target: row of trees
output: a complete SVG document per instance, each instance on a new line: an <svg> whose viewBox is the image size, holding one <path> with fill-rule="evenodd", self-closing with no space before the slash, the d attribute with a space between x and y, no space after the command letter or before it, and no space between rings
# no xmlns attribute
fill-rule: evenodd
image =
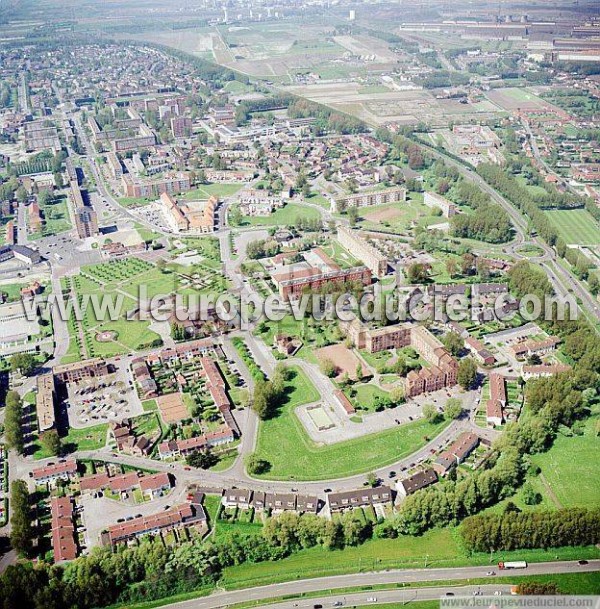
<svg viewBox="0 0 600 609"><path fill-rule="evenodd" d="M16 480L11 483L10 507L11 513L10 525L11 523L11 530L10 539L12 547L22 556L29 556L31 552L35 533L32 526L32 520L30 512L29 495L26 482L22 480Z"/></svg>
<svg viewBox="0 0 600 609"><path fill-rule="evenodd" d="M24 434L22 425L23 419L23 406L22 401L19 395L16 391L9 391L6 396L5 419L4 425L5 431L5 441L8 448L15 451L19 454L23 454L25 442Z"/></svg>
<svg viewBox="0 0 600 609"><path fill-rule="evenodd" d="M600 509L568 508L558 510L521 512L514 510L506 510L502 513L479 515L465 519L460 528L462 538L468 550L475 552L488 552L494 550L506 550L594 545L600 542Z"/></svg>

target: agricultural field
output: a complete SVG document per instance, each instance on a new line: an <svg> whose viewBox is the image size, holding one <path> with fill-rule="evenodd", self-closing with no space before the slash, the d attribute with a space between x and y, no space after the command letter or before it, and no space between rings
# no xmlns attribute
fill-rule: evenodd
<svg viewBox="0 0 600 609"><path fill-rule="evenodd" d="M522 88L508 87L509 88L495 89L487 93L486 96L491 102L507 112L512 112L518 110L547 110L552 111L553 106L539 97L530 90Z"/></svg>
<svg viewBox="0 0 600 609"><path fill-rule="evenodd" d="M300 371L292 368L297 375L289 384L290 389L287 400L276 417L260 423L256 452L258 458L268 461L271 465L270 471L260 477L275 480L322 480L340 478L374 470L413 453L425 443L425 437L433 437L439 434L448 423L444 422L432 425L424 421L418 421L380 433L324 447L318 446L309 439L294 410L299 405L317 401L320 396L307 377Z"/></svg>
<svg viewBox="0 0 600 609"><path fill-rule="evenodd" d="M567 210L545 211L546 215L558 231L560 237L569 245L600 245L600 225L591 215L587 210L577 209L575 210Z"/></svg>

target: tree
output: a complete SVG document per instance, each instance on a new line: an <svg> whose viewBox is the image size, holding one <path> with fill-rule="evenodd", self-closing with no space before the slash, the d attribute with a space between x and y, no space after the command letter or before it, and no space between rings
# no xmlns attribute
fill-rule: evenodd
<svg viewBox="0 0 600 609"><path fill-rule="evenodd" d="M477 376L477 366L472 358L466 357L468 358L461 359L458 366L457 375L457 380L459 384L463 389L468 390L474 386Z"/></svg>
<svg viewBox="0 0 600 609"><path fill-rule="evenodd" d="M251 454L246 457L245 462L246 468L249 474L254 475L260 475L268 472L271 468L271 464L267 461L263 459L258 458L255 454Z"/></svg>
<svg viewBox="0 0 600 609"><path fill-rule="evenodd" d="M195 451L190 454L186 457L186 462L189 466L200 469L208 469L218 463L219 457L207 449L202 451Z"/></svg>
<svg viewBox="0 0 600 609"><path fill-rule="evenodd" d="M538 505L542 500L541 494L535 491L530 483L526 482L523 486L522 493L523 491L523 500L526 505Z"/></svg>
<svg viewBox="0 0 600 609"><path fill-rule="evenodd" d="M20 186L16 191L15 196L18 202L21 203L25 203L27 200L28 196L27 192L23 186Z"/></svg>
<svg viewBox="0 0 600 609"><path fill-rule="evenodd" d="M28 353L19 353L13 355L10 360L11 370L20 372L23 376L30 376L36 368L37 363L35 358L32 354Z"/></svg>
<svg viewBox="0 0 600 609"><path fill-rule="evenodd" d="M457 398L449 398L446 403L444 410L444 414L446 418L450 420L459 418L462 412L463 408L462 402Z"/></svg>
<svg viewBox="0 0 600 609"><path fill-rule="evenodd" d="M440 420L441 416L437 409L431 404L425 404L423 407L423 415L426 421L431 424L437 424Z"/></svg>
<svg viewBox="0 0 600 609"><path fill-rule="evenodd" d="M355 178L349 178L345 183L345 187L348 193L351 194L358 192L358 187L359 189L358 183Z"/></svg>
<svg viewBox="0 0 600 609"><path fill-rule="evenodd" d="M288 377L281 377L281 375L273 375L273 381L259 380L256 383L253 398L253 408L257 415L263 420L271 418L275 415L285 392L285 381Z"/></svg>
<svg viewBox="0 0 600 609"><path fill-rule="evenodd" d="M40 435L40 439L41 445L45 453L54 456L60 456L62 453L62 445L61 440L57 431L55 430L49 430Z"/></svg>
<svg viewBox="0 0 600 609"><path fill-rule="evenodd" d="M446 262L446 270L450 278L456 277L455 276L458 270L458 265L457 261L453 258L448 258Z"/></svg>
<svg viewBox="0 0 600 609"><path fill-rule="evenodd" d="M351 226L355 226L355 225L358 220L359 216L358 207L354 205L347 208L347 213L349 220L350 227Z"/></svg>
<svg viewBox="0 0 600 609"><path fill-rule="evenodd" d="M457 333L453 332L449 332L443 337L442 341L447 350L453 355L456 356L460 354L464 347L464 341Z"/></svg>
<svg viewBox="0 0 600 609"><path fill-rule="evenodd" d="M378 485L379 480L375 473L374 472L370 472L367 476L367 481L368 485L374 488Z"/></svg>
<svg viewBox="0 0 600 609"><path fill-rule="evenodd" d="M336 375L336 366L330 358L321 358L319 364L320 371L327 377L332 378Z"/></svg>
<svg viewBox="0 0 600 609"><path fill-rule="evenodd" d="M430 280L429 273L429 265L422 263L412 263L408 268L407 274L407 278L409 283L416 284L421 284L426 283Z"/></svg>
<svg viewBox="0 0 600 609"><path fill-rule="evenodd" d="M405 402L405 392L403 386L398 386L393 388L390 392L390 399L393 405L397 405L401 404Z"/></svg>
<svg viewBox="0 0 600 609"><path fill-rule="evenodd" d="M359 361L356 366L355 373L356 380L360 381L363 377L363 370L362 365Z"/></svg>

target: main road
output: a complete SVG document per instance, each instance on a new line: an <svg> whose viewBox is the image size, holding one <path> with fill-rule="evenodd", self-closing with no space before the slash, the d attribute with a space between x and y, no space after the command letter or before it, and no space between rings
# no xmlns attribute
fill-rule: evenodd
<svg viewBox="0 0 600 609"><path fill-rule="evenodd" d="M436 600L449 593L472 595L475 590L489 595L499 590L504 594L510 591L510 579L520 575L530 575L576 573L588 573L600 571L600 560L593 560L584 565L574 561L567 562L530 563L526 569L516 571L508 570L495 570L495 576L488 576L490 566L390 570L381 572L359 573L301 580L231 591L222 590L210 596L176 603L165 606L171 609L216 609L238 603L252 601L256 602L256 606L279 608L296 606L301 607L312 607L316 604L339 602L352 605L367 604L367 598L376 598L373 604L395 601L405 602L417 600ZM406 584L406 586L389 591L372 591L346 594L342 593L307 599L288 600L283 603L267 602L271 599L339 589L357 588L365 586L393 585ZM452 585L444 585L428 588L409 587L418 582L437 582L481 579L498 580L499 584L473 585L463 587Z"/></svg>
<svg viewBox="0 0 600 609"><path fill-rule="evenodd" d="M564 296L570 289L580 301L579 306L596 321L600 321L600 308L597 302L574 275L562 266L558 260L555 251L539 237L530 238L529 241L537 246L544 252L542 256L535 258L525 258L518 253L518 248L527 243L528 222L519 210L495 189L491 186L477 173L456 160L429 146L425 147L434 156L455 168L469 181L473 183L486 193L507 212L515 228L516 234L515 240L508 246L512 254L517 258L524 259L538 263L543 267L557 294Z"/></svg>

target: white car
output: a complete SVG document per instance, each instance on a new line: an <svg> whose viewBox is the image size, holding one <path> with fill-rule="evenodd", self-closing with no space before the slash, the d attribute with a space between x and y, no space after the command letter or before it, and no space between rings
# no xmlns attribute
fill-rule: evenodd
<svg viewBox="0 0 600 609"><path fill-rule="evenodd" d="M377 602L377 598L375 597L369 597L365 600L368 602Z"/></svg>

